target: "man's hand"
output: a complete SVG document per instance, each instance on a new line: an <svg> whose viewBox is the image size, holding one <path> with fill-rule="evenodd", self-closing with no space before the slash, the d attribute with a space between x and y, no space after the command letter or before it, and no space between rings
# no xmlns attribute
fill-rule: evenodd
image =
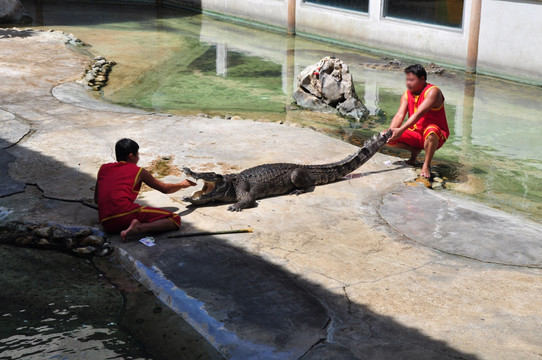
<svg viewBox="0 0 542 360"><path fill-rule="evenodd" d="M180 184L183 188L187 188L192 186L196 186L197 184L197 183L187 179L183 180Z"/></svg>
<svg viewBox="0 0 542 360"><path fill-rule="evenodd" d="M389 128L394 132L388 141L389 142L391 142L395 141L400 138L402 134L405 131L400 128Z"/></svg>

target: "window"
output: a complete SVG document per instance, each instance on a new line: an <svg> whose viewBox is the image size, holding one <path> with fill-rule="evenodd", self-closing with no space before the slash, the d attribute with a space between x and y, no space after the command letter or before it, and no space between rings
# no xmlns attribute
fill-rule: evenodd
<svg viewBox="0 0 542 360"><path fill-rule="evenodd" d="M305 2L315 4L322 5L351 10L368 13L368 4L369 0L305 0Z"/></svg>
<svg viewBox="0 0 542 360"><path fill-rule="evenodd" d="M383 16L387 17L391 17L439 25L458 28L462 27L463 10L464 0L384 0Z"/></svg>

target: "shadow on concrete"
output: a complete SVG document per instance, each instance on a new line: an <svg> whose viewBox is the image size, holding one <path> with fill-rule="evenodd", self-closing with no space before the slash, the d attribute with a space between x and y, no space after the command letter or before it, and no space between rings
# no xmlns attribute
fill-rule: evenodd
<svg viewBox="0 0 542 360"><path fill-rule="evenodd" d="M2 29L1 33L0 34L0 39L17 38L25 38L30 37L36 35L34 34L36 33L31 30L18 30Z"/></svg>
<svg viewBox="0 0 542 360"><path fill-rule="evenodd" d="M216 236L176 239L166 239L167 234L157 236L158 246L148 248L134 241L126 244L116 244L133 260L132 273L144 281L140 271L161 275L154 278L147 276L147 286L202 334L226 356L256 351L261 354L260 359L270 358L295 359L303 355L302 359L350 359L358 357L374 359L432 359L436 358L475 359L473 355L458 351L446 343L423 334L421 330L404 326L388 316L374 312L364 304L352 303L348 298L304 279L303 275L290 272L279 266L232 243L237 238ZM0 157L1 162L16 162L21 166L30 159L50 166L46 177L55 178L69 174L85 178L89 189L94 185L95 179L42 154L30 151L19 143L4 150L13 156ZM8 216L0 219L0 223L16 219L28 219L27 205L18 198L21 194L10 195L8 190L0 200L0 208L16 210ZM65 213L65 225L76 225L73 213ZM40 214L46 218L55 212L55 204L51 203L47 212ZM181 309L189 300L198 302L199 306ZM190 226L189 213L184 212L184 224ZM246 241L250 241L250 235L240 235ZM221 331L222 338L210 330ZM175 286L160 288L165 283ZM1 163L0 167L6 168L9 164ZM152 282L160 277L162 283ZM176 296L180 293L186 294L184 298ZM176 297L181 303L172 302ZM6 190L2 182L0 190Z"/></svg>
<svg viewBox="0 0 542 360"><path fill-rule="evenodd" d="M379 359L434 359L438 358L473 359L477 357L454 349L444 342L426 336L418 329L410 328L398 323L391 317L375 313L363 304L351 303L345 296L334 293L260 257L235 246L219 237L209 236L179 239L157 239L159 248L151 251L135 243L129 243L121 246L146 267L159 269L162 275L187 296L200 300L207 314L219 322L214 325L209 321L199 325L216 338L221 339L227 343L231 353L242 350L234 347L248 347L241 341L270 346L281 355L276 357L261 350L262 359L352 359L356 358ZM238 336L237 342L230 341L226 336L220 337L213 331L213 326L222 326ZM191 313L173 300L174 305L181 307L189 322L198 321L200 314ZM164 297L164 289L155 285L153 289ZM176 296L173 291L166 296L171 302ZM246 358L247 353L232 358ZM152 289L153 284L143 282ZM299 339L306 341L299 345Z"/></svg>

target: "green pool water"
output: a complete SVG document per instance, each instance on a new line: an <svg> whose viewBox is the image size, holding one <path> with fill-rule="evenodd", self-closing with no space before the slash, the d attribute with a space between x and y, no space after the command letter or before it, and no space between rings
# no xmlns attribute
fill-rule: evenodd
<svg viewBox="0 0 542 360"><path fill-rule="evenodd" d="M404 86L404 74L400 72L371 70L365 64L388 62L383 56L328 43L251 28L189 12L142 7L49 2L43 1L38 9L33 1L26 5L37 20L36 27L55 28L70 32L92 45L89 51L95 55L102 55L118 61L102 97L107 101L157 111L181 114L238 115L246 119L295 122L320 129L330 135L358 145L370 135L387 127L397 108ZM470 77L460 71L448 70L441 76L430 74L428 80L441 88L446 98L446 108L451 134L447 144L436 153L435 164L438 172L449 179L448 190L537 221L542 221L542 147L541 134L542 88L482 76ZM296 76L304 67L330 55L337 56L350 65L357 92L371 112L369 120L362 123L351 122L341 117L300 110L290 105Z"/></svg>

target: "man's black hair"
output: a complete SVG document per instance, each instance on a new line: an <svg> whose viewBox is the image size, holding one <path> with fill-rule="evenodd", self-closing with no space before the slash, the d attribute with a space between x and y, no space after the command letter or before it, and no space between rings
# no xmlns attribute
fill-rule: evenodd
<svg viewBox="0 0 542 360"><path fill-rule="evenodd" d="M427 74L425 69L422 65L418 64L413 64L415 65L411 65L405 68L404 71L406 74L411 73L415 75L419 78L420 78L423 76L426 81L427 79Z"/></svg>
<svg viewBox="0 0 542 360"><path fill-rule="evenodd" d="M132 140L127 138L123 138L116 143L115 148L115 153L117 161L127 161L128 155L131 154L136 155L138 154L139 146L136 142Z"/></svg>

